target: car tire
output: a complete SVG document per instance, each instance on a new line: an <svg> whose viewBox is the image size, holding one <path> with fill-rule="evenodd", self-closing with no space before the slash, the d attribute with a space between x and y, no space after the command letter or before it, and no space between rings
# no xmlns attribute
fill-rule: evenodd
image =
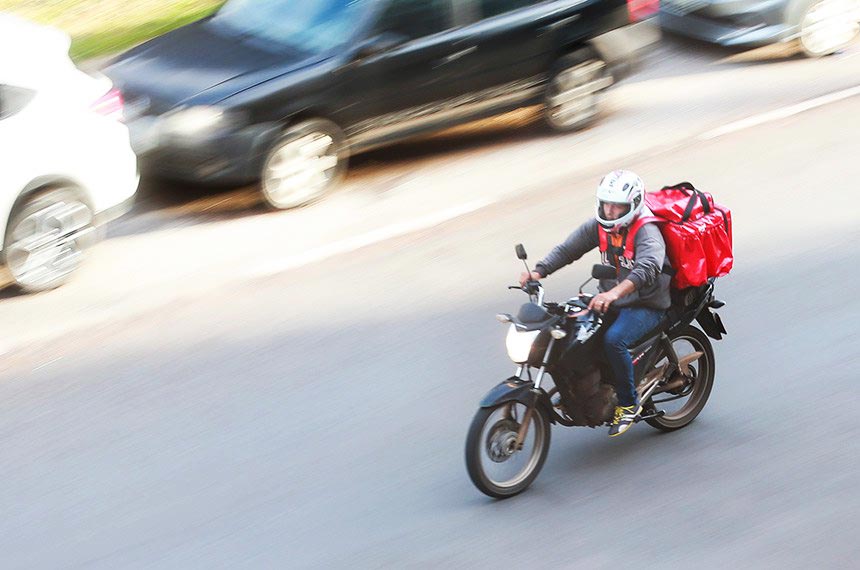
<svg viewBox="0 0 860 570"><path fill-rule="evenodd" d="M796 5L794 11L794 23L797 27L798 39L801 50L807 57L816 58L831 55L843 49L856 39L860 31L860 24L856 8L852 9L852 0L803 0Z"/></svg>
<svg viewBox="0 0 860 570"><path fill-rule="evenodd" d="M271 208L281 210L307 205L320 199L341 182L347 170L348 154L343 133L334 123L323 119L311 119L289 127L271 148L265 160L261 174L261 192L266 202Z"/></svg>
<svg viewBox="0 0 860 570"><path fill-rule="evenodd" d="M59 187L41 191L22 200L13 209L6 231L3 252L3 264L13 283L25 293L34 293L54 289L67 282L84 261L86 250L98 240L91 209L78 192L71 188Z"/></svg>
<svg viewBox="0 0 860 570"><path fill-rule="evenodd" d="M606 63L592 48L585 48L559 58L551 70L544 97L544 122L555 132L569 132L579 130L592 125L599 117L601 94L614 82Z"/></svg>

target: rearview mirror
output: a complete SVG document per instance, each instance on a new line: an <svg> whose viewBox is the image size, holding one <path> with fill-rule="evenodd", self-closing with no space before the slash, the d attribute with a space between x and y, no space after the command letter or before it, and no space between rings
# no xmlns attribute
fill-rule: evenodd
<svg viewBox="0 0 860 570"><path fill-rule="evenodd" d="M527 254L522 244L517 244L515 247L516 254L519 260L527 260Z"/></svg>
<svg viewBox="0 0 860 570"><path fill-rule="evenodd" d="M608 280L609 279L615 279L617 275L616 269L613 267L601 264L595 264L592 269L592 277L596 279Z"/></svg>

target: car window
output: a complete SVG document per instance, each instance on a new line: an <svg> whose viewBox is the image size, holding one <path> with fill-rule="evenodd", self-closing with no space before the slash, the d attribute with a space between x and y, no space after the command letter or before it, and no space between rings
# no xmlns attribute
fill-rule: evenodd
<svg viewBox="0 0 860 570"><path fill-rule="evenodd" d="M544 0L480 0L482 17L486 18L502 14L541 3Z"/></svg>
<svg viewBox="0 0 860 570"><path fill-rule="evenodd" d="M298 50L316 53L329 50L349 41L356 24L367 7L369 0L229 0L214 17L212 22L226 31L239 36L250 36L288 46Z"/></svg>
<svg viewBox="0 0 860 570"><path fill-rule="evenodd" d="M453 17L452 5L450 0L391 0L381 15L376 28L376 32L389 32L399 34L411 39L415 39L434 34L452 27Z"/></svg>

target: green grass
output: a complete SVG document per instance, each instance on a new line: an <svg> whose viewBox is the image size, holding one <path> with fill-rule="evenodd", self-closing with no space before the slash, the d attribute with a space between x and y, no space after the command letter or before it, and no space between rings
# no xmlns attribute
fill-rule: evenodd
<svg viewBox="0 0 860 570"><path fill-rule="evenodd" d="M55 26L66 31L73 38L70 53L74 60L79 61L114 54L178 27L209 15L222 5L223 0L0 0L0 11L9 11L34 21Z"/></svg>

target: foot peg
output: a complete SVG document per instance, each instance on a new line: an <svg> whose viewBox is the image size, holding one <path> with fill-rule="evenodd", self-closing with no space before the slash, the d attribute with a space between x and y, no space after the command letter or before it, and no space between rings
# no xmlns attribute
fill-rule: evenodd
<svg viewBox="0 0 860 570"><path fill-rule="evenodd" d="M635 420L636 423L646 420L661 417L665 415L665 411L661 410L649 414L637 416Z"/></svg>

